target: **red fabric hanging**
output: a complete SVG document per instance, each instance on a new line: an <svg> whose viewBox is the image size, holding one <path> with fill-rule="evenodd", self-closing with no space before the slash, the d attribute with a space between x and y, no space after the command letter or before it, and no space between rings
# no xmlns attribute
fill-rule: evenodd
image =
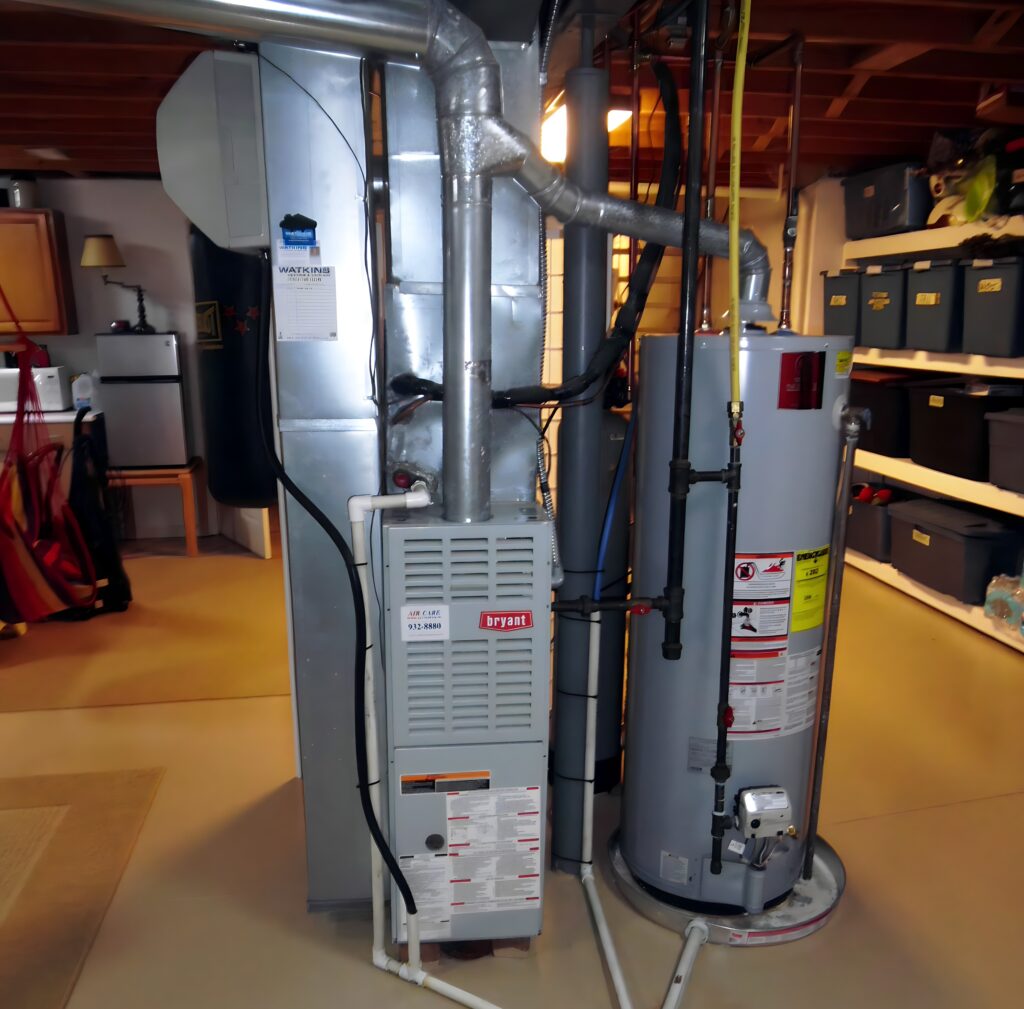
<svg viewBox="0 0 1024 1009"><path fill-rule="evenodd" d="M15 614L0 614L0 620L40 621L68 607L92 605L98 590L92 561L77 522L68 505L60 484L60 465L64 447L48 439L31 367L32 354L38 349L26 336L1 285L0 301L13 322L19 341L27 347L18 353L19 385L17 408L9 446L0 471L0 581L0 597Z"/></svg>

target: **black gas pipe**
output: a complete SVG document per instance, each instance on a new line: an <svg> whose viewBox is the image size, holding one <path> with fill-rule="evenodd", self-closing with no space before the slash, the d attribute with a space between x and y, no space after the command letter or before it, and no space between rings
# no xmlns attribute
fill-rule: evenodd
<svg viewBox="0 0 1024 1009"><path fill-rule="evenodd" d="M677 352L673 444L673 457L670 463L670 511L667 576L664 594L668 601L662 650L664 658L678 660L682 655L681 628L683 616L683 559L685 539L686 504L690 486L691 465L689 459L694 352L694 338L697 322L699 239L705 100L705 76L708 36L708 0L695 0L691 9L692 17L690 51L689 114L683 236L683 267L679 339Z"/></svg>

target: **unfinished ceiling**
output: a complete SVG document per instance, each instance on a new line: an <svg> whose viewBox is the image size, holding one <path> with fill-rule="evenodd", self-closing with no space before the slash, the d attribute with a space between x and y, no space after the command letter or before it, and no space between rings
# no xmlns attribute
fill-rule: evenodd
<svg viewBox="0 0 1024 1009"><path fill-rule="evenodd" d="M804 178L923 155L936 128L974 126L976 105L984 87L1024 83L1024 6L1019 2L977 2L958 0L753 0L751 51L753 56L799 29L806 37L801 159ZM0 170L129 175L156 175L155 114L159 101L196 53L215 44L201 37L0 1ZM784 159L792 72L786 56L748 72L744 120L744 184L775 185ZM640 179L655 178L664 124L650 70L640 65ZM628 108L631 101L631 53L622 48L609 50L613 105ZM629 124L612 133L612 177L623 181L629 177ZM689 70L685 51L675 56L670 38L658 39L684 91ZM722 110L729 111L733 44L727 50ZM719 0L713 0L712 27L718 25Z"/></svg>

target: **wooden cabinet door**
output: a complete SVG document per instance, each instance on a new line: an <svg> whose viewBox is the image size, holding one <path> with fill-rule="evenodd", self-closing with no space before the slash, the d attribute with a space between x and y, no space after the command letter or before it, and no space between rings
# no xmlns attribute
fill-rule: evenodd
<svg viewBox="0 0 1024 1009"><path fill-rule="evenodd" d="M62 215L56 211L0 209L0 283L24 331L30 335L49 335L75 332L77 325L68 262L67 247ZM9 313L0 299L0 334L13 334L16 329Z"/></svg>

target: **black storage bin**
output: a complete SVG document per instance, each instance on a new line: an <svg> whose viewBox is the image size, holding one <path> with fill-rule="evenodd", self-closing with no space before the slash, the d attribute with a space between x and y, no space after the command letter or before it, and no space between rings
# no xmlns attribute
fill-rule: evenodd
<svg viewBox="0 0 1024 1009"><path fill-rule="evenodd" d="M844 269L837 272L829 271L822 271L824 291L824 336L853 336L859 343L860 315L860 283L862 270L857 269Z"/></svg>
<svg viewBox="0 0 1024 1009"><path fill-rule="evenodd" d="M850 402L852 406L866 408L871 411L871 427L862 429L858 447L870 452L901 458L909 456L909 402L907 386L915 377L906 373L881 369L855 368L851 373Z"/></svg>
<svg viewBox="0 0 1024 1009"><path fill-rule="evenodd" d="M1024 356L1024 257L1012 257L994 260L974 260L967 263L964 279L964 305L963 348L965 353L1001 357Z"/></svg>
<svg viewBox="0 0 1024 1009"><path fill-rule="evenodd" d="M899 163L852 176L842 180L844 191L846 237L851 240L875 237L924 228L933 204L927 177L916 172L920 167L910 163Z"/></svg>
<svg viewBox="0 0 1024 1009"><path fill-rule="evenodd" d="M891 518L888 505L851 500L847 531L847 547L882 562L889 562L891 558ZM893 501L905 499L907 495L895 491Z"/></svg>
<svg viewBox="0 0 1024 1009"><path fill-rule="evenodd" d="M892 524L891 556L893 565L900 571L926 586L970 604L979 604L984 601L987 585L994 575L1018 572L1021 540L1017 532L1003 523L971 511L933 500L919 499L889 505Z"/></svg>
<svg viewBox="0 0 1024 1009"><path fill-rule="evenodd" d="M955 353L960 351L962 339L963 307L963 271L960 265L952 261L923 261L914 263L907 273L906 316L906 347L935 352Z"/></svg>
<svg viewBox="0 0 1024 1009"><path fill-rule="evenodd" d="M899 349L905 347L905 313L906 269L902 266L870 266L865 270L860 282L860 345L886 349Z"/></svg>
<svg viewBox="0 0 1024 1009"><path fill-rule="evenodd" d="M910 458L920 465L973 480L988 481L988 433L986 425L986 414L1024 406L1024 387L1017 385L991 386L991 395L971 395L965 382L958 385L916 385L909 387L910 403Z"/></svg>
<svg viewBox="0 0 1024 1009"><path fill-rule="evenodd" d="M1024 494L1024 409L1011 409L1005 411L986 414L989 436L989 481L999 487Z"/></svg>

